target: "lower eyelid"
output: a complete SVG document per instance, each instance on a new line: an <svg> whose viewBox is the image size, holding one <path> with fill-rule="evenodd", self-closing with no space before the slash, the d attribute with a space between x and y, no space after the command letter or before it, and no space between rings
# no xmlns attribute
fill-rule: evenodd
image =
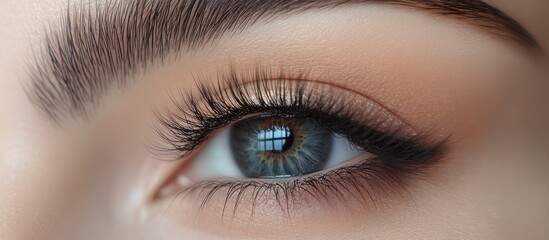
<svg viewBox="0 0 549 240"><path fill-rule="evenodd" d="M426 167L432 165L441 152L438 146L424 145L417 141L417 131L383 106L368 98L333 85L305 80L265 80L246 84L236 83L229 83L226 89L221 85L204 87L200 96L182 95L183 103L175 103L180 111L167 115L158 115L164 123L169 123L166 139L180 145L172 145L176 151L189 153L206 141L213 142L220 139L221 129L232 122L254 114L269 114L270 112L247 112L229 107L241 104L238 94L246 96L244 100L256 103L262 95L290 97L279 101L291 101L291 97L303 93L294 91L296 87L303 87L306 91L305 105L311 106L329 103L327 107L312 108L313 111L329 112L331 115L316 114L296 116L322 119L331 118L338 119L327 123L334 123L329 130L350 139L346 134L357 137L352 142L362 150L372 150L378 157L360 150L360 156L344 164L327 163L329 170L286 179L245 179L238 169L225 166L213 166L204 160L218 160L217 151L207 148L201 149L205 159L195 158L189 160L199 168L186 168L182 178L172 177L171 186L177 185L172 191L154 198L154 202L167 207L164 211L168 217L175 215L186 216L204 216L206 222L217 219L242 219L249 223L271 223L276 220L282 225L298 214L314 222L317 217L327 217L338 212L350 214L374 212L379 204L385 201L396 201L407 196L406 186L411 178L421 174ZM380 149L402 150L405 154L378 154ZM234 172L233 178L214 178L224 175L215 169ZM201 181L193 177L193 171L201 175L214 180ZM419 159L425 153L434 153L425 157L430 159ZM379 127L373 131L364 131L371 127ZM354 122L343 121L352 116ZM403 135L404 139L399 139L393 135ZM187 138L190 133L201 133ZM234 114L226 117L220 113ZM180 217L189 221L195 221L185 217ZM258 86L266 88L257 90ZM374 146L369 149L363 146ZM280 91L273 95L273 91ZM339 153L331 152L335 156Z"/></svg>
<svg viewBox="0 0 549 240"><path fill-rule="evenodd" d="M198 182L189 186L164 200L171 202L166 208L164 212L172 212L189 216L205 215L207 219L221 222L231 219L240 219L249 224L270 223L274 221L284 224L296 218L313 221L314 217L326 217L336 213L342 214L364 213L370 213L380 210L376 207L387 201L398 201L410 196L406 189L407 181L415 175L420 175L421 171L419 167L393 165L382 160L374 158L366 159L362 156L356 163L303 177L297 177L293 179L248 180L222 179ZM180 210L181 204L185 206L184 210ZM191 208L194 212L188 212Z"/></svg>

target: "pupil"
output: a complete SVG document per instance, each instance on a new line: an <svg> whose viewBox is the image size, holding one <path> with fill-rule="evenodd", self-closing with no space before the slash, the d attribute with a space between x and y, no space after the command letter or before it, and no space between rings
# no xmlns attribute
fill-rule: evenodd
<svg viewBox="0 0 549 240"><path fill-rule="evenodd" d="M292 147L294 137L291 129L287 126L273 126L264 130L260 130L257 134L257 149L261 152L282 153L286 151Z"/></svg>
<svg viewBox="0 0 549 240"><path fill-rule="evenodd" d="M255 117L239 121L232 126L230 136L230 147L235 160L243 174L249 177L254 177L269 178L295 176L320 171L325 166L332 148L332 132L326 129L313 119L309 118L265 116L267 117Z"/></svg>

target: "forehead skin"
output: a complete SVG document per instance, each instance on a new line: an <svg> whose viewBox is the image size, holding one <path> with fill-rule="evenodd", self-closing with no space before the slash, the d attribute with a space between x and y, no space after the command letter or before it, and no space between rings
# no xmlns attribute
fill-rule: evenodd
<svg viewBox="0 0 549 240"><path fill-rule="evenodd" d="M44 139L34 139L34 135L57 137L55 132L28 101L21 85L26 79L25 74L25 64L31 49L31 42L36 41L40 38L46 21L60 18L62 12L61 7L67 4L67 0L50 0L46 1L32 0L5 0L1 2L0 13L0 150L0 239L39 239L41 234L48 232L51 224L47 219L54 218L55 210L43 206L51 206L47 199L35 199L45 193L39 191L48 191L47 195L64 194L48 187L56 185L71 188L70 183L63 183L46 173L70 166L52 166L43 161L35 161L39 159L48 159L39 152L29 151L28 146L50 144L52 149L64 149L53 141L44 143ZM549 1L543 0L492 0L488 2L497 7L521 23L538 41L543 49L549 49L549 31L547 30ZM47 183L42 189L35 186Z"/></svg>

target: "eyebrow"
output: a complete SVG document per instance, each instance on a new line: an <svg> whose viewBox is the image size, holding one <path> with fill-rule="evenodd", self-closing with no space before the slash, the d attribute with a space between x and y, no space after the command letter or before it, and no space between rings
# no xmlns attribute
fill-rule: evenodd
<svg viewBox="0 0 549 240"><path fill-rule="evenodd" d="M491 33L519 43L530 48L539 48L538 44L527 31L514 20L499 10L479 0L310 0L218 0L214 1L194 0L130 1L108 0L94 5L69 5L62 19L46 26L43 39L34 54L29 66L30 83L24 86L31 102L54 122L59 123L66 119L81 118L88 118L93 109L98 106L102 97L108 92L117 89L122 90L132 82L132 77L144 70L154 62L167 60L170 54L199 48L229 32L236 32L252 25L262 19L294 14L311 9L327 9L349 4L370 3L394 4L418 9L456 19L486 30Z"/></svg>

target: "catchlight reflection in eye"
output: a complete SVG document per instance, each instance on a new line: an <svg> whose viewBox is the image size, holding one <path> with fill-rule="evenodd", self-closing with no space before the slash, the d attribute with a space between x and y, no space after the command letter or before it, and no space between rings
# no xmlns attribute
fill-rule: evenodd
<svg viewBox="0 0 549 240"><path fill-rule="evenodd" d="M258 151L262 152L281 153L286 151L292 146L294 135L291 129L287 126L273 126L267 129L261 129L257 134L257 140L258 138L257 147Z"/></svg>
<svg viewBox="0 0 549 240"><path fill-rule="evenodd" d="M210 178L228 177L247 178L282 178L302 175L316 172L339 165L360 155L368 155L368 153L358 150L345 138L336 135L311 118L303 118L287 116L258 116L244 119L224 128L218 133L211 136L211 140L200 154L192 163L185 174L196 180L202 180Z"/></svg>
<svg viewBox="0 0 549 240"><path fill-rule="evenodd" d="M332 133L319 124L314 119L308 118L284 117L256 117L239 121L232 126L230 140L232 153L242 172L249 177L284 177L301 175L321 170L327 161L332 148Z"/></svg>

